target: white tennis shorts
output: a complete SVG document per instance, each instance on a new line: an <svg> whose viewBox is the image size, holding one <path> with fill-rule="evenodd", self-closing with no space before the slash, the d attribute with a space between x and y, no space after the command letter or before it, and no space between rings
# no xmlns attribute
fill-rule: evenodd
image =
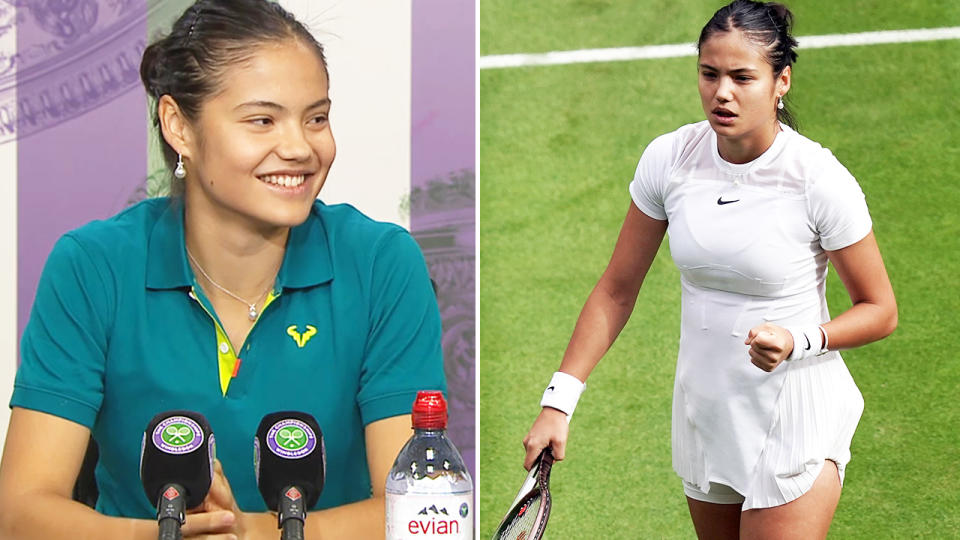
<svg viewBox="0 0 960 540"><path fill-rule="evenodd" d="M746 499L742 494L726 484L710 482L708 491L704 492L695 484L682 480L684 492L687 497L696 500L716 504L734 504L743 505L743 510L759 508L755 506L744 505ZM826 461L821 461L817 463L811 463L811 465L799 475L808 479L809 487L803 493L807 492L822 470ZM837 465L841 485L843 478L843 468Z"/></svg>
<svg viewBox="0 0 960 540"><path fill-rule="evenodd" d="M701 491L696 485L686 481L682 481L685 494L689 498L700 501L716 504L743 504L745 500L744 496L729 486L720 483L710 482L708 492Z"/></svg>

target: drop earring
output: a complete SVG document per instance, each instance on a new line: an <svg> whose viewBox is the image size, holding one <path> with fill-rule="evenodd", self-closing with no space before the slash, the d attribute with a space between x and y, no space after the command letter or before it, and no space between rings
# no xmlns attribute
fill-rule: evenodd
<svg viewBox="0 0 960 540"><path fill-rule="evenodd" d="M784 108L784 104L781 96L778 97L777 108L778 110L782 110Z"/></svg>
<svg viewBox="0 0 960 540"><path fill-rule="evenodd" d="M182 154L178 153L178 158L177 165L174 171L174 176L179 179L185 178L186 174L182 158Z"/></svg>

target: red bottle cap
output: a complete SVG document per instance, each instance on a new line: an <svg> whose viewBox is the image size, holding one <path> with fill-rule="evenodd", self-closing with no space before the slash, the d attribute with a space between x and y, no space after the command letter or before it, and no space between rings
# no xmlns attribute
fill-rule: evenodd
<svg viewBox="0 0 960 540"><path fill-rule="evenodd" d="M447 421L447 404L441 391L419 391L412 409L412 421L414 429L446 429Z"/></svg>

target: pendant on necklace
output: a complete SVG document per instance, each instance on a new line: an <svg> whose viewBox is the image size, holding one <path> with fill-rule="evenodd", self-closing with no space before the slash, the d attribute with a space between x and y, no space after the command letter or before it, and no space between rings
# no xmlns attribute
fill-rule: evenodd
<svg viewBox="0 0 960 540"><path fill-rule="evenodd" d="M257 312L255 304L250 304L248 314L249 318L251 321L255 321L257 317Z"/></svg>

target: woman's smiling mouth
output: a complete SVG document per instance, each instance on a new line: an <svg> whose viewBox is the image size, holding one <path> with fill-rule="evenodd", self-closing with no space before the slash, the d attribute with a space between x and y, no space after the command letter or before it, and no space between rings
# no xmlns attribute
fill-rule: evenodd
<svg viewBox="0 0 960 540"><path fill-rule="evenodd" d="M257 177L262 181L266 183L284 187L298 187L303 184L308 174L305 173L294 175L284 174L276 174L264 175Z"/></svg>

